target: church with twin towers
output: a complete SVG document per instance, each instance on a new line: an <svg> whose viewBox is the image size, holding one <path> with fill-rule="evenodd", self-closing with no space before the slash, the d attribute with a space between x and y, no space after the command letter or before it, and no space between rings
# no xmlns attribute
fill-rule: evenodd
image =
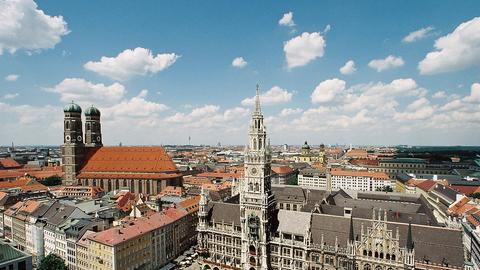
<svg viewBox="0 0 480 270"><path fill-rule="evenodd" d="M201 270L225 270L229 269L250 270L270 269L275 270L300 269L309 270L338 269L359 270L456 269L469 269L464 266L462 238L460 230L429 225L433 223L432 216L423 216L419 213L403 213L398 202L391 202L381 196L359 200L340 190L334 192L316 189L305 189L297 186L271 185L271 151L261 108L258 86L252 115L248 132L249 138L244 155L244 177L234 189L239 192L225 201L212 201L206 190L202 189L198 215L198 250L201 256Z"/></svg>

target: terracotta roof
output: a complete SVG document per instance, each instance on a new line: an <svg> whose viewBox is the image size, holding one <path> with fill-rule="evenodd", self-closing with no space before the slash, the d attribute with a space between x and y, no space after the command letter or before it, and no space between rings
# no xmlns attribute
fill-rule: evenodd
<svg viewBox="0 0 480 270"><path fill-rule="evenodd" d="M0 170L0 180L8 179L12 179L23 176L25 174L22 172L10 170Z"/></svg>
<svg viewBox="0 0 480 270"><path fill-rule="evenodd" d="M243 175L239 172L235 173L228 172L203 172L205 173L200 173L196 175L197 177L218 178L239 178Z"/></svg>
<svg viewBox="0 0 480 270"><path fill-rule="evenodd" d="M13 159L9 158L4 158L6 159L0 159L0 167L2 167L6 169L13 168L17 168L22 166L19 163Z"/></svg>
<svg viewBox="0 0 480 270"><path fill-rule="evenodd" d="M200 196L194 196L179 203L179 206L187 211L187 212L192 213L198 211Z"/></svg>
<svg viewBox="0 0 480 270"><path fill-rule="evenodd" d="M48 188L34 180L34 179L26 177L20 177L15 180L1 181L0 182L0 189L20 188L24 191L26 191L47 190Z"/></svg>
<svg viewBox="0 0 480 270"><path fill-rule="evenodd" d="M110 246L114 246L129 240L133 239L151 231L160 228L177 220L187 214L185 210L173 208L169 208L161 212L155 213L147 217L138 219L125 225L114 227L104 231L93 234L88 236L88 239Z"/></svg>
<svg viewBox="0 0 480 270"><path fill-rule="evenodd" d="M362 177L369 177L376 180L390 180L390 177L386 174L382 172L359 171L336 170L332 170L331 173L332 176L343 176Z"/></svg>
<svg viewBox="0 0 480 270"><path fill-rule="evenodd" d="M79 179L85 178L83 179L167 179L180 177L183 176L179 173L105 173L83 172L83 171L76 176Z"/></svg>
<svg viewBox="0 0 480 270"><path fill-rule="evenodd" d="M436 183L435 181L431 180L426 180L417 184L416 186L424 191L428 192L432 190L435 187Z"/></svg>
<svg viewBox="0 0 480 270"><path fill-rule="evenodd" d="M275 166L271 168L273 172L277 173L278 174L285 174L292 173L293 171L293 169L291 167L287 166Z"/></svg>
<svg viewBox="0 0 480 270"><path fill-rule="evenodd" d="M152 146L148 147L101 147L87 151L86 160L80 172L80 178L85 177L98 178L96 177L123 178L130 174L135 174L135 178L145 178L152 179L152 177L159 178L170 178L179 176L177 169L171 158L162 147Z"/></svg>
<svg viewBox="0 0 480 270"><path fill-rule="evenodd" d="M471 194L480 192L480 187L478 186L450 186L451 188L460 192L466 195L470 195Z"/></svg>
<svg viewBox="0 0 480 270"><path fill-rule="evenodd" d="M459 216L461 216L468 213L472 211L476 211L477 209L476 205L471 203L471 199L465 196L453 204L448 208L448 213L452 215Z"/></svg>

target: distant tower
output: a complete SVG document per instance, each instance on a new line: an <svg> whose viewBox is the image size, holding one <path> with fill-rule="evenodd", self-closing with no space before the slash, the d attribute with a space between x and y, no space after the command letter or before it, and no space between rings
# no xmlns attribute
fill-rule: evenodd
<svg viewBox="0 0 480 270"><path fill-rule="evenodd" d="M260 106L259 90L257 85L257 93L255 99L255 109L252 115L249 134L249 145L247 146L245 154L244 177L241 184L240 199L240 212L242 238L241 259L242 269L247 270L251 270L270 269L269 265L270 259L270 249L269 244L271 225L268 219L274 216L276 203L272 192L270 175L271 169L271 155L269 146L267 144L267 138L266 129L263 122L264 118Z"/></svg>
<svg viewBox="0 0 480 270"><path fill-rule="evenodd" d="M85 112L86 121L85 124L85 143L86 147L101 147L102 145L101 125L100 120L101 114L99 110L93 106L90 106Z"/></svg>
<svg viewBox="0 0 480 270"><path fill-rule="evenodd" d="M64 107L64 143L62 147L62 161L63 185L76 185L76 174L80 168L84 158L85 146L83 140L82 124L81 115L82 111L80 106L72 102Z"/></svg>
<svg viewBox="0 0 480 270"><path fill-rule="evenodd" d="M319 152L318 162L323 164L324 162L325 164L325 146L323 143L320 145Z"/></svg>

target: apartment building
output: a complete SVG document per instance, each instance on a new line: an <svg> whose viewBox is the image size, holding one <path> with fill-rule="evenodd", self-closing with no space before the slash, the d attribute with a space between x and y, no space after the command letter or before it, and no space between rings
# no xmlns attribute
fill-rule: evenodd
<svg viewBox="0 0 480 270"><path fill-rule="evenodd" d="M329 188L329 182L327 178L327 176L326 169L314 169L308 168L300 171L298 177L298 185L304 187L313 187L317 188L326 189L325 190Z"/></svg>
<svg viewBox="0 0 480 270"><path fill-rule="evenodd" d="M331 186L333 190L343 189L350 190L370 191L374 191L385 188L387 186L392 187L392 182L389 176L385 173L381 172L359 171L345 170L341 169L331 170Z"/></svg>

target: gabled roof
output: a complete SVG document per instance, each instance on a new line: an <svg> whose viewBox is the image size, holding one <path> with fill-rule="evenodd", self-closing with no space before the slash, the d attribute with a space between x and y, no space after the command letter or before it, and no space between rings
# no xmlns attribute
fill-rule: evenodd
<svg viewBox="0 0 480 270"><path fill-rule="evenodd" d="M176 177L180 176L176 167L172 160L162 147L151 146L149 147L103 147L91 149L87 152L86 158L78 177L80 178L85 177L98 178L105 174L110 178L125 177L125 174L129 174L133 173L147 177L156 177L161 178ZM138 178L136 174L134 177Z"/></svg>
<svg viewBox="0 0 480 270"><path fill-rule="evenodd" d="M417 184L416 187L420 188L421 189L426 192L433 190L436 185L436 182L432 180L426 180Z"/></svg>
<svg viewBox="0 0 480 270"><path fill-rule="evenodd" d="M13 168L18 168L22 166L18 163L18 162L13 159L9 158L4 158L6 159L0 159L0 168L10 169Z"/></svg>

